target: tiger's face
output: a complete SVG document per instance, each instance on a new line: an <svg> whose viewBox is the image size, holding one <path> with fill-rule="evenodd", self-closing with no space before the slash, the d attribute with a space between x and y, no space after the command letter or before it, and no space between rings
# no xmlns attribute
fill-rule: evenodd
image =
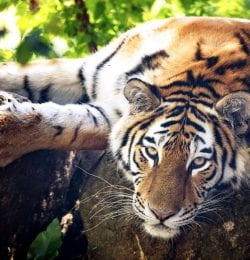
<svg viewBox="0 0 250 260"><path fill-rule="evenodd" d="M215 190L229 184L235 187L239 187L240 183L248 178L244 168L248 157L244 137L249 136L250 122L249 66L250 62L249 22L239 23L217 22L212 19L209 23L206 19L198 23L192 20L177 25L174 20L157 30L153 30L144 37L140 32L128 42L130 55L124 66L130 62L134 62L132 70L126 71L125 76L118 82L128 102L129 107L127 115L123 115L113 128L110 140L111 148L118 163L127 176L134 183L133 207L135 214L143 220L145 229L151 235L168 239L177 235L181 226L191 223L197 214L210 205L211 199L209 195ZM133 60L131 53L133 49L135 54L145 52L141 60ZM142 41L140 52L137 48L132 48L135 39ZM158 44L162 46L160 50ZM158 50L153 52L153 48Z"/></svg>
<svg viewBox="0 0 250 260"><path fill-rule="evenodd" d="M218 117L218 113L212 108L208 114L197 107L193 106L192 103L170 102L166 101L157 105L155 109L148 111L139 112L135 118L133 106L129 115L123 117L114 128L111 138L111 146L118 163L134 186L133 205L134 213L143 221L145 229L150 235L168 239L174 237L179 233L180 227L192 223L195 217L207 205L206 201L210 193L225 184L231 184L235 187L239 186L244 172L245 158L231 127ZM144 101L144 111L147 98L140 96ZM134 92L133 97L138 93Z"/></svg>

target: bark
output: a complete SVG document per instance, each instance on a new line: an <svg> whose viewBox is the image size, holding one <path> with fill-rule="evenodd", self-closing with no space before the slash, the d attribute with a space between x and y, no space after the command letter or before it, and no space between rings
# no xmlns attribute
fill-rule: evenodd
<svg viewBox="0 0 250 260"><path fill-rule="evenodd" d="M56 217L60 218L71 210L74 216L73 223L69 228L64 239L64 243L61 249L61 254L60 259L70 259L70 257L77 256L85 253L87 245L86 236L82 233L83 223L77 210L72 211L81 191L82 184L86 181L86 177L75 165L79 165L89 171L99 153L84 153L45 151L40 151L25 156L7 167L0 169L0 210L1 214L0 225L0 259L26 259L27 250L37 234L44 230L52 220Z"/></svg>
<svg viewBox="0 0 250 260"><path fill-rule="evenodd" d="M80 31L91 36L89 29L94 26L90 23L89 15L84 1L82 0L75 0L75 6L79 8L79 12L77 14L77 18L80 23ZM88 43L89 52L92 53L96 52L97 50L97 45L93 40Z"/></svg>

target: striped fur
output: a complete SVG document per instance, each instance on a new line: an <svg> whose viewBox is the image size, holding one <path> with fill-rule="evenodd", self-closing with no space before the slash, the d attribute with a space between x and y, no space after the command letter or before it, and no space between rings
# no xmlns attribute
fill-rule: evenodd
<svg viewBox="0 0 250 260"><path fill-rule="evenodd" d="M101 144L110 132L110 147L120 167L134 184L133 208L135 212L144 222L145 230L152 235L168 239L177 235L181 226L191 223L209 197L212 191L232 186L237 188L248 179L246 171L247 158L246 147L237 137L230 124L218 114L215 108L216 103L223 97L233 92L242 91L247 95L250 91L250 24L249 20L213 18L173 18L144 24L123 34L116 40L95 54L84 59L68 60L39 61L25 67L21 67L14 63L0 64L0 84L2 90L14 92L27 97L36 104L29 103L40 116L43 125L52 127L48 131L50 148L73 149L82 149L87 147L82 140L98 140L93 133L97 130L106 134L100 142ZM124 95L127 83L136 79L159 101L157 106L143 111L144 106L151 102L150 98L144 103L146 94L139 88L129 96L134 100L127 100ZM35 146L24 149L29 151L41 148L40 141ZM47 101L52 101L59 104L76 103L76 105L59 106ZM31 132L39 132L39 126L33 126ZM59 119L51 116L55 108ZM24 105L16 104L20 112ZM81 116L72 118L72 113ZM62 135L61 142L55 141Z"/></svg>

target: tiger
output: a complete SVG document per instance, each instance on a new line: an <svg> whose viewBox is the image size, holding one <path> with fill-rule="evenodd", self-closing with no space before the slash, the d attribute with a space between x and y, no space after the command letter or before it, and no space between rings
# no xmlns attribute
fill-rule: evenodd
<svg viewBox="0 0 250 260"><path fill-rule="evenodd" d="M12 61L0 64L0 166L4 167L26 153L41 149L84 150L110 149L117 164L126 177L133 184L132 206L134 214L139 217L146 232L151 236L166 239L175 238L181 231L182 227L191 223L209 200L212 193L231 189L239 189L243 183L249 183L249 156L246 148L249 143L250 96L250 21L246 19L205 17L184 17L150 21L137 26L122 34L105 47L85 58L71 59L58 59L33 61L24 67Z"/></svg>

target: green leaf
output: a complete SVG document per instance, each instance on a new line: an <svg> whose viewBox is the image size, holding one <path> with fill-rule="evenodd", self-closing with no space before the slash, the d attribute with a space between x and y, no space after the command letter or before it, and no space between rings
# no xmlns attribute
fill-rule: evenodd
<svg viewBox="0 0 250 260"><path fill-rule="evenodd" d="M21 63L22 64L26 64L31 58L33 54L30 48L26 42L24 41L20 43L16 50L16 58L17 62Z"/></svg>
<svg viewBox="0 0 250 260"><path fill-rule="evenodd" d="M49 225L46 230L40 233L35 239L32 243L30 247L27 255L27 259L42 260L47 260L47 259L51 260L55 259L58 255L58 251L62 244L61 232L59 220L56 217Z"/></svg>
<svg viewBox="0 0 250 260"><path fill-rule="evenodd" d="M28 62L31 58L33 54L33 53L44 56L48 57L52 51L51 45L49 41L42 35L42 29L38 28L34 28L30 33L26 35L17 48L16 53L16 59L19 63L24 64Z"/></svg>

